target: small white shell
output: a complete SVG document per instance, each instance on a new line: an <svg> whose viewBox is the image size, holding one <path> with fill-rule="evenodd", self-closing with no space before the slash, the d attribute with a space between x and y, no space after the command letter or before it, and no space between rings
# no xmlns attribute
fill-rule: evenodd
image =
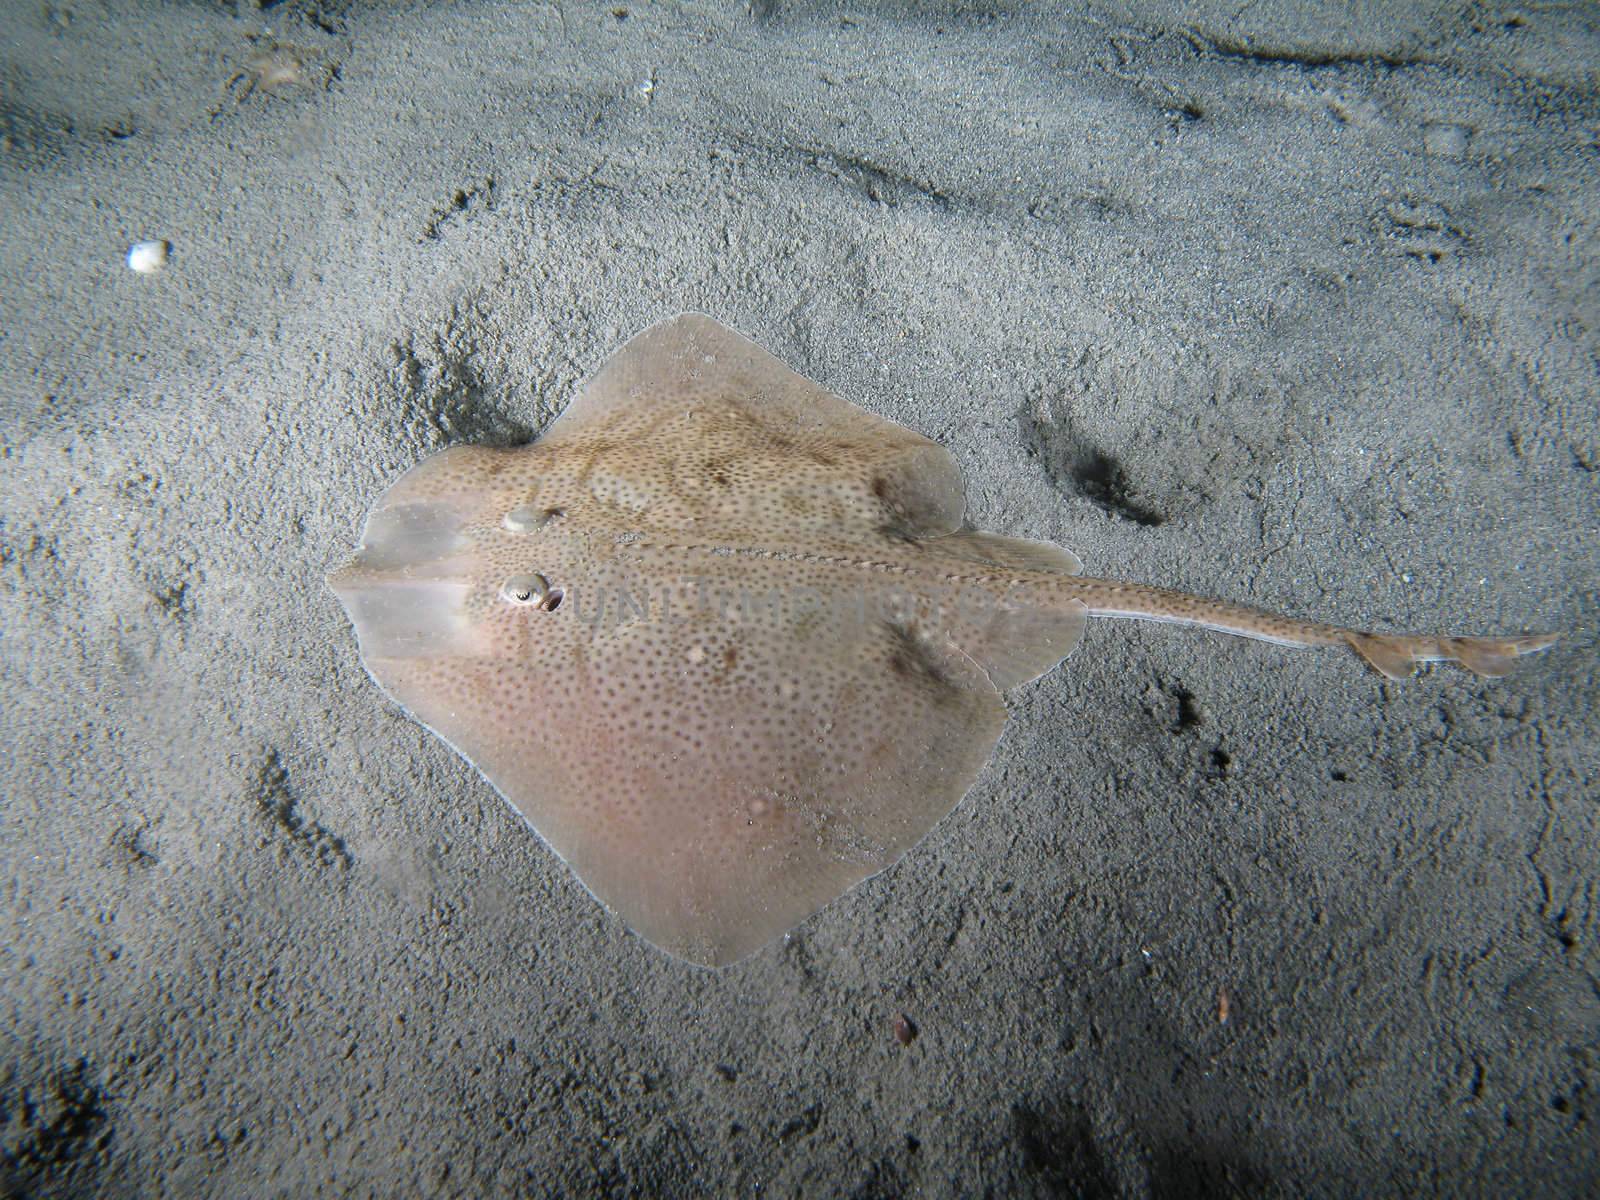
<svg viewBox="0 0 1600 1200"><path fill-rule="evenodd" d="M130 248L127 255L127 264L130 269L139 273L153 273L159 271L166 265L170 246L165 240L140 241Z"/></svg>

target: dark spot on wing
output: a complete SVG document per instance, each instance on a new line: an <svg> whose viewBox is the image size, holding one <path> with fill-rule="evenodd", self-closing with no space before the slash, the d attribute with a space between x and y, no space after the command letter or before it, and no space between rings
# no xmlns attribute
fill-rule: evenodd
<svg viewBox="0 0 1600 1200"><path fill-rule="evenodd" d="M881 507L884 520L878 525L878 532L888 539L899 542L913 542L917 540L916 531L912 528L902 496L897 494L895 481L881 475L874 475L870 482L871 494Z"/></svg>
<svg viewBox="0 0 1600 1200"><path fill-rule="evenodd" d="M897 677L925 691L938 703L946 702L952 698L960 685L952 679L934 654L924 638L914 628L887 621L885 626L892 637L888 666Z"/></svg>

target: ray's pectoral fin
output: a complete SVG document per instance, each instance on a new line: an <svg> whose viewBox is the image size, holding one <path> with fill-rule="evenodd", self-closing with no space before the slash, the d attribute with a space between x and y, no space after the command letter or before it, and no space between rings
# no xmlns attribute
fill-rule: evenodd
<svg viewBox="0 0 1600 1200"><path fill-rule="evenodd" d="M632 495L666 499L701 521L869 539L887 531L904 540L948 534L960 529L965 506L963 473L947 450L910 429L870 413L792 370L765 349L706 315L687 313L645 329L615 353L547 431L543 444L583 454L593 477L617 471Z"/></svg>
<svg viewBox="0 0 1600 1200"><path fill-rule="evenodd" d="M535 691L506 696L481 664L463 664L461 687L448 707L429 713L429 723L462 748L578 874L588 888L650 942L692 962L717 967L745 957L901 856L957 804L987 760L1006 718L1002 699L971 661L951 651L940 636L890 622L870 621L815 631L803 620L772 628L687 621L630 623L586 645L585 662L626 700L615 704L596 691L564 690L558 703L543 703ZM484 738L485 723L509 734Z"/></svg>

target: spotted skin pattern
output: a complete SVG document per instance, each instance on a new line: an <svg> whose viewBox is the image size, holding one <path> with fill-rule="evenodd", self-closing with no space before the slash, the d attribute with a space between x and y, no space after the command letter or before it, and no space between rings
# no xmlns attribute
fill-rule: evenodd
<svg viewBox="0 0 1600 1200"><path fill-rule="evenodd" d="M355 625L365 666L388 694L480 768L598 897L650 942L694 963L720 966L746 956L903 854L958 802L987 760L1006 720L1002 692L1051 669L1075 649L1088 616L1124 616L1194 625L1294 646L1349 645L1386 676L1402 677L1420 661L1451 658L1482 674L1501 674L1516 656L1549 646L1553 637L1478 639L1377 636L1144 585L1082 576L1077 559L1057 546L965 530L963 475L945 450L824 390L713 318L689 313L644 330L614 355L537 443L516 449L453 447L410 469L377 502L356 557L329 580Z"/></svg>

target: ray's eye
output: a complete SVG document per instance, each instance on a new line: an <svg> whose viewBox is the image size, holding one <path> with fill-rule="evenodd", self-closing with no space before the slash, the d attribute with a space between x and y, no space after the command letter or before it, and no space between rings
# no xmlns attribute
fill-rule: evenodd
<svg viewBox="0 0 1600 1200"><path fill-rule="evenodd" d="M500 590L500 598L517 605L537 605L542 607L546 605L552 593L548 582L542 575L534 574L512 576L505 581Z"/></svg>

